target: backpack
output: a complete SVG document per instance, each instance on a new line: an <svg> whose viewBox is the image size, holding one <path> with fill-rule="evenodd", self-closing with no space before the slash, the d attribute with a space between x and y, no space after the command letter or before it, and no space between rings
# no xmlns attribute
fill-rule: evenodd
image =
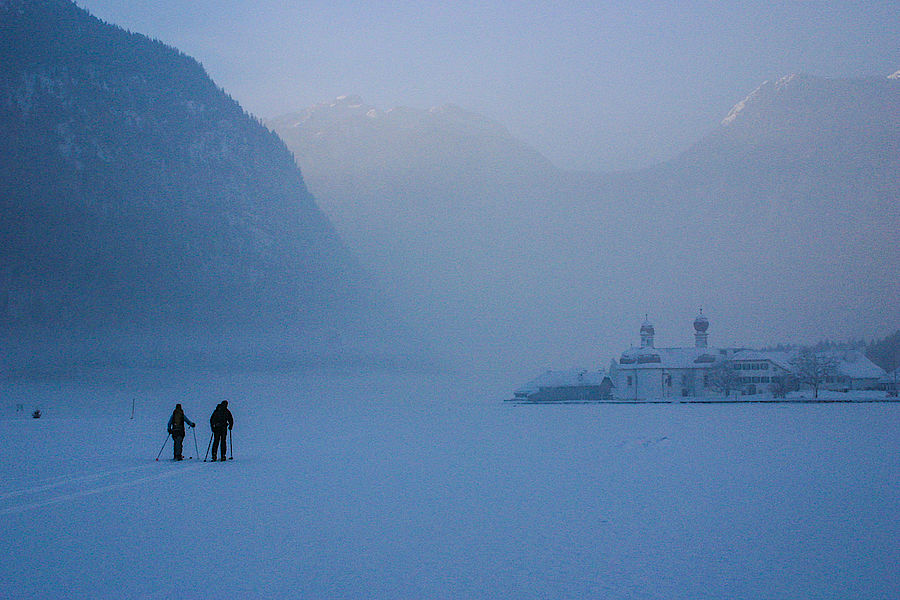
<svg viewBox="0 0 900 600"><path fill-rule="evenodd" d="M184 413L176 410L173 413L171 420L171 424L169 430L170 433L184 431Z"/></svg>
<svg viewBox="0 0 900 600"><path fill-rule="evenodd" d="M227 419L225 413L225 409L220 405L215 409L210 418L210 424L212 429L219 429L223 428L227 426Z"/></svg>

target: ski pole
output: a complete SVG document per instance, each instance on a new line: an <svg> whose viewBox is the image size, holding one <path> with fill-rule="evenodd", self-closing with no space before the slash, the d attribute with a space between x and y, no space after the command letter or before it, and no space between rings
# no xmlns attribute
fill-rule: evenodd
<svg viewBox="0 0 900 600"><path fill-rule="evenodd" d="M192 427L193 434L195 442L195 454L197 455L197 459L199 459L199 452L197 444L196 431L196 427Z"/></svg>
<svg viewBox="0 0 900 600"><path fill-rule="evenodd" d="M162 447L161 448L156 458L156 461L158 461L160 456L168 441L169 437L171 437L171 434L167 434L167 436Z"/></svg>
<svg viewBox="0 0 900 600"><path fill-rule="evenodd" d="M230 427L229 429L229 441L230 453L229 460L233 460L233 441Z"/></svg>
<svg viewBox="0 0 900 600"><path fill-rule="evenodd" d="M211 433L206 454L204 458L204 462L207 462L207 458L209 454L209 452L211 445L213 437L213 433Z"/></svg>

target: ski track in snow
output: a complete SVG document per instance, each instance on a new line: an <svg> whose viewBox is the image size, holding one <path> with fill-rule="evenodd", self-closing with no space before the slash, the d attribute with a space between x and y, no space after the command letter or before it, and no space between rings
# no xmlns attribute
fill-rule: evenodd
<svg viewBox="0 0 900 600"><path fill-rule="evenodd" d="M622 449L634 449L639 447L648 448L658 446L665 446L669 444L671 439L667 436L645 438L644 437L628 439L622 441L615 445L616 447Z"/></svg>
<svg viewBox="0 0 900 600"><path fill-rule="evenodd" d="M150 481L163 479L201 468L202 464L199 460L196 464L141 477L132 478L112 483L98 482L102 485L72 491L58 490L55 495L39 500L30 500L23 498L26 502L0 508L0 515L13 514L44 507L74 499L129 487ZM107 479L114 479L122 475L145 469L158 464L155 462L151 465L145 465L124 469L107 471L68 479L56 478L50 482L28 488L6 492L0 496L0 502L13 498L38 495L43 492L68 485Z"/></svg>
<svg viewBox="0 0 900 600"><path fill-rule="evenodd" d="M33 487L26 488L0 493L0 501L23 495L37 493L65 485L80 482L88 481L125 473L146 469L153 465L148 464L124 469L104 471L76 477L71 477L64 475L48 479Z"/></svg>

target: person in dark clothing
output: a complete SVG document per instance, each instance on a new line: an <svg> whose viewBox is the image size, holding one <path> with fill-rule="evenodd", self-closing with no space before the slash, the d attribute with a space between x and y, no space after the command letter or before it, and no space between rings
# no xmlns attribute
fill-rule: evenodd
<svg viewBox="0 0 900 600"><path fill-rule="evenodd" d="M172 436L174 444L174 460L179 461L183 459L182 454L182 450L183 440L185 436L185 423L191 427L195 427L195 423L188 419L185 415L180 403L176 405L168 423L167 428L168 433Z"/></svg>
<svg viewBox="0 0 900 600"><path fill-rule="evenodd" d="M213 434L212 457L211 461L216 461L217 450L221 446L221 460L226 460L226 444L227 432L233 428L233 416L227 407L228 401L222 401L213 412L210 418L210 424Z"/></svg>

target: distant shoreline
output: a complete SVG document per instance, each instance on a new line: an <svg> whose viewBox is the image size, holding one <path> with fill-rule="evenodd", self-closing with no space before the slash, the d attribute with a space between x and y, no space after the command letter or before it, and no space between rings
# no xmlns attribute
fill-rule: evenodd
<svg viewBox="0 0 900 600"><path fill-rule="evenodd" d="M513 398L504 401L512 404L523 405L548 405L571 404L615 404L619 405L638 404L850 404L883 403L900 403L900 398L865 398L843 399L824 398L814 399L799 398L795 399L775 399L771 398L759 399L681 399L611 400L532 401Z"/></svg>

